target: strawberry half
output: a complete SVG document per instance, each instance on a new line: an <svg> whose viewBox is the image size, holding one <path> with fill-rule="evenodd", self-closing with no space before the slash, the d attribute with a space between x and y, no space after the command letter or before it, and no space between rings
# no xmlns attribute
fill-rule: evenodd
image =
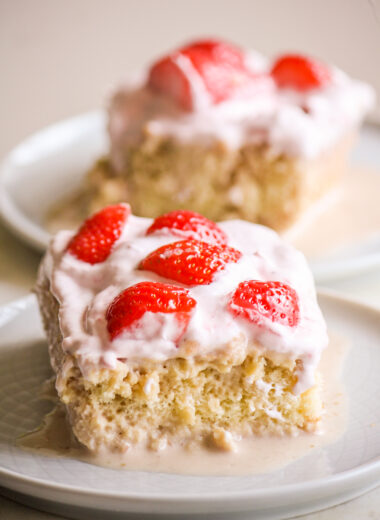
<svg viewBox="0 0 380 520"><path fill-rule="evenodd" d="M228 263L232 262L236 262L241 258L241 253L237 250L226 245L219 246L196 240L189 239L187 240L179 241L165 245L154 251L143 260L141 262L139 268L143 270L149 270L163 277L188 285L207 285L211 283L216 272L223 270Z"/></svg>
<svg viewBox="0 0 380 520"><path fill-rule="evenodd" d="M196 106L195 91L202 91L200 95L207 98L209 104L216 104L249 90L250 85L255 85L257 76L246 66L244 53L240 48L224 42L213 40L201 40L190 44L183 47L160 60L151 67L148 78L148 85L154 89L169 96L179 105L186 110L193 110Z"/></svg>
<svg viewBox="0 0 380 520"><path fill-rule="evenodd" d="M109 306L106 313L107 329L112 341L126 330L134 329L138 326L138 322L146 312L157 313L174 314L178 324L177 337L173 340L178 341L179 337L183 335L187 327L190 317L191 310L196 306L196 301L188 295L188 290L172 285L154 282L141 282L126 289L119 294L112 302Z"/></svg>
<svg viewBox="0 0 380 520"><path fill-rule="evenodd" d="M191 238L220 245L227 244L227 236L221 228L217 226L214 222L195 212L184 210L177 210L163 215L155 219L152 224L148 229L146 235L159 232L169 232L174 235Z"/></svg>
<svg viewBox="0 0 380 520"><path fill-rule="evenodd" d="M293 54L295 55L284 55L277 59L272 68L271 74L278 86L282 88L292 88L301 91L306 91L312 89L323 87L331 82L331 73L329 68L324 64L314 59L305 56Z"/></svg>
<svg viewBox="0 0 380 520"><path fill-rule="evenodd" d="M295 290L288 285L277 281L269 282L263 282L255 280L251 280L240 283L234 293L229 303L229 308L231 312L237 316L240 316L256 324L261 325L267 320L291 327L297 326L299 319L299 309L298 296Z"/></svg>
<svg viewBox="0 0 380 520"><path fill-rule="evenodd" d="M106 207L95 214L84 222L75 236L70 241L67 247L67 251L78 259L91 264L96 264L105 261L110 254L115 243L119 238L130 213L130 206L126 204L119 204Z"/></svg>

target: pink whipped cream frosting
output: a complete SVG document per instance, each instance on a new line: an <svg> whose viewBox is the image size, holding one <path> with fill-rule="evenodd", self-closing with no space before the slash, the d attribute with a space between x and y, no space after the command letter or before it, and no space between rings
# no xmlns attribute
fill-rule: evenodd
<svg viewBox="0 0 380 520"><path fill-rule="evenodd" d="M111 160L116 170L124 169L125 148L139 143L146 132L156 136L166 136L183 143L196 143L206 145L216 141L224 143L228 148L237 148L247 143L268 144L273 155L284 154L291 157L313 158L336 143L339 139L353 131L374 104L375 98L374 90L367 84L350 78L341 70L331 67L332 82L327 86L301 93L291 89L277 88L269 76L257 83L257 92L249 99L233 99L211 106L197 85L196 75L186 68L197 109L192 112L186 112L176 106L174 102L145 86L145 77L137 84L123 85L112 98L109 109L109 132L111 144ZM246 61L253 72L257 73L270 70L271 64L262 56L253 52L246 52Z"/></svg>
<svg viewBox="0 0 380 520"><path fill-rule="evenodd" d="M84 376L89 378L93 370L102 367L114 368L120 360L135 363L141 363L148 359L164 361L170 358L213 355L233 349L236 338L240 338L239 347L247 353L256 349L286 358L303 360L295 392L302 392L313 385L315 371L322 351L327 344L326 326L317 302L312 275L302 254L287 244L273 231L265 227L238 220L227 221L218 224L228 237L228 244L243 253L239 262L228 264L224 270L216 274L211 285L188 287L190 296L196 300L197 304L193 311L186 331L177 345L174 339L178 337L177 324L172 314L160 314L160 321L152 312L145 313L138 336L125 332L111 342L107 331L105 315L109 304L124 289L139 282L147 280L174 283L151 272L136 269L141 260L154 250L163 245L178 240L178 236L167 233L146 236L146 231L153 220L130 215L120 237L106 261L93 265L81 261L65 251L73 232L61 231L53 238L42 267L50 281L51 291L60 303L59 319L63 338L63 349L74 355ZM292 327L268 321L265 326L255 325L242 318L237 318L226 309L232 293L240 282L252 279L266 281L281 281L293 287L299 295L300 317L298 326ZM190 355L186 347L189 341L193 342L193 349Z"/></svg>

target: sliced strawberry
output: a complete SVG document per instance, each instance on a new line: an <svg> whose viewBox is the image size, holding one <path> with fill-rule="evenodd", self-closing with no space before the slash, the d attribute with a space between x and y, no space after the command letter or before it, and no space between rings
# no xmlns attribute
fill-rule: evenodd
<svg viewBox="0 0 380 520"><path fill-rule="evenodd" d="M186 330L190 317L191 310L196 306L196 301L188 295L188 290L172 285L148 281L142 282L127 288L116 297L109 306L106 313L107 329L112 341L127 329L133 329L138 326L138 322L146 312L157 313L175 313L178 326L179 332L174 340L177 341Z"/></svg>
<svg viewBox="0 0 380 520"><path fill-rule="evenodd" d="M271 74L279 87L284 88L293 88L300 91L306 91L312 89L323 87L331 82L331 73L329 68L324 64L314 59L304 56L303 55L284 55L277 59L272 68Z"/></svg>
<svg viewBox="0 0 380 520"><path fill-rule="evenodd" d="M151 67L148 79L148 85L154 89L167 95L183 108L187 110L193 110L196 106L195 91L203 91L199 94L207 99L210 104L217 104L236 95L246 93L251 85L255 85L256 77L246 64L244 52L239 48L221 41L211 40L201 40L185 46L160 60Z"/></svg>
<svg viewBox="0 0 380 520"><path fill-rule="evenodd" d="M109 206L101 210L85 221L80 228L76 235L72 238L67 247L67 251L78 259L91 264L96 264L105 261L110 254L114 244L119 239L130 212L130 206L126 204L116 204L118 205Z"/></svg>
<svg viewBox="0 0 380 520"><path fill-rule="evenodd" d="M193 43L181 49L181 53L188 58L199 75L203 80L205 86L214 104L219 103L231 97L246 83L253 81L253 73L245 66L244 54L242 50L230 44L218 41L208 40Z"/></svg>
<svg viewBox="0 0 380 520"><path fill-rule="evenodd" d="M195 212L184 210L177 210L163 215L155 219L151 226L147 229L147 235L159 232L169 232L174 235L191 238L219 245L227 244L227 236L221 228L217 226L214 222Z"/></svg>
<svg viewBox="0 0 380 520"><path fill-rule="evenodd" d="M192 110L193 106L193 98L189 79L180 66L179 54L166 57L154 64L150 70L148 80L148 85L157 91L168 96L172 99L185 110Z"/></svg>
<svg viewBox="0 0 380 520"><path fill-rule="evenodd" d="M269 282L263 282L255 280L251 280L240 283L234 293L229 304L229 308L236 316L240 316L256 324L262 324L267 320L292 327L297 326L299 319L299 311L298 296L295 290L288 285L277 281Z"/></svg>
<svg viewBox="0 0 380 520"><path fill-rule="evenodd" d="M216 272L223 270L228 263L232 262L236 262L241 258L241 253L237 250L226 245L219 246L196 240L189 239L187 240L179 241L165 245L154 251L143 260L140 264L140 269L152 271L161 276L188 285L207 285L211 283Z"/></svg>

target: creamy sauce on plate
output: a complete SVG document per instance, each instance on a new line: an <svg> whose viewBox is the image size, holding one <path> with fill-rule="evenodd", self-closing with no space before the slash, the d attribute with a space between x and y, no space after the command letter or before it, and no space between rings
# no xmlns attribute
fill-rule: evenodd
<svg viewBox="0 0 380 520"><path fill-rule="evenodd" d="M348 246L357 246L360 250L360 243L366 241L376 234L380 237L380 207L379 203L380 183L380 174L376 170L353 168L348 171L341 184L333 194L328 194L326 200L316 204L316 212L312 207L310 216L306 215L296 226L285 234L296 248L300 250L310 259L323 259Z"/></svg>
<svg viewBox="0 0 380 520"><path fill-rule="evenodd" d="M325 409L320 432L316 433L301 432L298 436L257 436L237 442L237 452L224 452L198 445L187 449L180 446L169 446L160 451L154 451L141 447L135 447L124 454L116 453L104 453L95 455L91 453L74 439L62 405L57 405L51 413L45 417L43 424L38 430L22 437L18 443L20 447L46 456L75 458L91 464L121 469L199 475L233 475L258 474L277 470L312 452L334 442L344 433L347 423L348 407L347 398L343 384L340 379L344 358L348 348L347 340L330 333L330 345L323 353L320 368L323 380L323 399Z"/></svg>

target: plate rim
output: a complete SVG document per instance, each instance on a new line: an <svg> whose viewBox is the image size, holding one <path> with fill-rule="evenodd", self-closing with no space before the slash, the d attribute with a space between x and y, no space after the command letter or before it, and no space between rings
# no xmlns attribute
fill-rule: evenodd
<svg viewBox="0 0 380 520"><path fill-rule="evenodd" d="M106 114L106 110L102 109L95 109L62 119L44 127L31 134L21 141L15 146L5 155L0 164L0 218L7 228L29 245L41 252L45 252L48 246L52 236L44 227L28 217L19 207L12 197L8 190L7 182L10 176L10 164L14 156L26 147L32 146L34 143L43 139L50 133L56 131L64 126L69 126L87 121L95 120L101 122L105 122Z"/></svg>
<svg viewBox="0 0 380 520"><path fill-rule="evenodd" d="M35 249L40 252L44 252L48 246L50 239L48 232L44 232L44 230L25 216L18 208L7 191L5 190L1 179L6 166L2 165L0 173L0 217L6 228L23 241ZM9 215L13 215L17 218L10 218Z"/></svg>
<svg viewBox="0 0 380 520"><path fill-rule="evenodd" d="M327 489L332 489L334 493L347 487L356 487L361 482L371 482L375 485L376 480L380 485L380 455L363 464L336 474L299 483L287 484L254 490L234 491L229 493L224 490L222 498L219 492L213 491L201 495L181 492L175 494L165 493L155 494L143 492L139 493L118 492L106 490L101 491L86 487L78 488L72 485L50 482L39 478L26 476L0 466L0 479L8 478L15 484L23 484L38 490L51 490L62 494L69 493L79 497L95 497L106 500L111 498L128 502L143 503L147 505L167 503L176 504L185 504L196 501L200 505L215 501L224 503L229 505L238 502L242 505L262 502L270 498L272 502L280 501L286 498L286 502L291 501L305 493L322 495ZM380 319L380 309L362 302L355 298L345 296L336 291L328 289L320 289L317 293L319 298L341 305L347 305L354 308L358 307L363 311L371 313ZM36 305L36 300L29 295L9 303L0 307L0 312L10 305L17 308L19 312L10 319L17 319L18 315ZM10 482L5 481L0 483L19 492L19 486L9 486ZM211 474L210 479L219 477Z"/></svg>

